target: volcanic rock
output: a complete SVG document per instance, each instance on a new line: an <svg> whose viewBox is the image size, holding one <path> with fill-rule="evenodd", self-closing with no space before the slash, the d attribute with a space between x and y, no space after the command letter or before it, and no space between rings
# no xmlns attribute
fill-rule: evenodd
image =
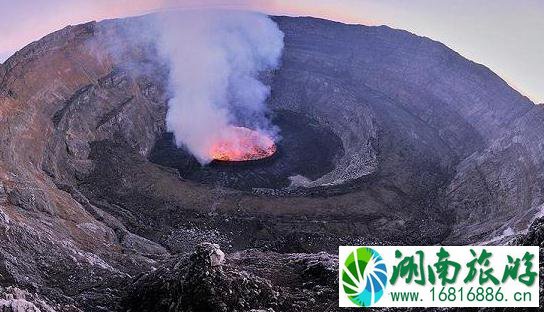
<svg viewBox="0 0 544 312"><path fill-rule="evenodd" d="M263 311L292 311L309 310L319 305L318 297L331 299L336 293L337 259L325 253L310 255L264 253L256 251L248 251L228 255L225 262L221 261L223 253L216 244L202 243L197 246L195 252L187 256L182 256L152 272L136 278L124 299L123 309L134 311L248 311L252 310Z"/></svg>
<svg viewBox="0 0 544 312"><path fill-rule="evenodd" d="M3 296L0 296L0 311L5 312L55 312L55 310L38 297L18 288L14 287L9 287L5 289L0 286L0 294Z"/></svg>

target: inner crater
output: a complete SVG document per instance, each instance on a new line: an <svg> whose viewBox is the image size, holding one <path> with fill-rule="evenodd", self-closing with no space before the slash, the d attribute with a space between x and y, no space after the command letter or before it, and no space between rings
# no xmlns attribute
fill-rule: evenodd
<svg viewBox="0 0 544 312"><path fill-rule="evenodd" d="M209 152L212 159L216 161L233 162L253 161L267 158L273 156L277 149L275 144L273 138L260 131L238 126L230 126L215 140Z"/></svg>
<svg viewBox="0 0 544 312"><path fill-rule="evenodd" d="M244 152L240 153L231 142L221 142L211 150L211 155L214 160L208 165L201 165L194 156L182 147L178 148L174 142L172 133L165 133L159 138L149 156L150 161L160 165L177 169L182 178L204 184L246 190L258 188L279 189L291 186L293 180L315 180L334 169L335 160L343 156L344 152L341 140L328 128L320 124L315 120L301 114L286 110L278 110L273 113L272 120L281 130L280 136L275 142L269 137L251 129L240 127L233 127L233 131L241 138L237 144L245 145Z"/></svg>

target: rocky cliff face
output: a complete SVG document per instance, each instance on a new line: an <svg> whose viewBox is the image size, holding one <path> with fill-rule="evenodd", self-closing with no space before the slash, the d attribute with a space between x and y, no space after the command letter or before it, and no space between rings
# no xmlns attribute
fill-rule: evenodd
<svg viewBox="0 0 544 312"><path fill-rule="evenodd" d="M134 34L150 17L142 17L71 26L47 36L16 53L0 66L0 287L19 286L55 310L105 310L163 306L163 310L201 310L214 311L272 309L277 311L324 310L336 301L335 255L338 245L377 244L461 244L486 241L525 230L543 204L544 145L543 110L512 89L488 69L465 59L438 42L386 27L353 26L310 18L274 18L286 36L281 69L261 75L273 90L268 105L284 132L280 155L270 163L242 168L201 168L184 150L165 151L159 141L164 137L168 68L156 53L151 34ZM317 161L312 146L318 144L323 160ZM158 164L156 155L167 155L170 162ZM245 186L242 190L231 187L242 179ZM225 297L226 288L234 293Z"/></svg>
<svg viewBox="0 0 544 312"><path fill-rule="evenodd" d="M528 223L538 214L542 214L543 204L543 176L542 139L540 135L543 131L544 111L539 107L533 107L532 110L515 120L504 134L495 140L485 149L476 153L465 159L458 165L456 175L448 186L444 200L444 204L450 209L456 212L457 221L449 239L454 241L464 237L472 241L484 240L506 233L518 233L525 230ZM487 217L481 216L484 211Z"/></svg>

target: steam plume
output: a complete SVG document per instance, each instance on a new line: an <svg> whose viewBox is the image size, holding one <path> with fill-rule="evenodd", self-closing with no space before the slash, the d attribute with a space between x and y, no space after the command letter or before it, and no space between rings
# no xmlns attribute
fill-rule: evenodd
<svg viewBox="0 0 544 312"><path fill-rule="evenodd" d="M270 92L269 87L260 82L257 78L258 73L278 66L283 46L283 34L275 23L265 15L250 12L228 11L191 11L182 13L166 14L160 24L159 50L170 63L170 87L173 97L170 101L166 119L168 131L173 132L177 146L185 146L203 165L212 160L209 154L210 147L216 139L229 133L228 128L233 125L240 125L240 123L271 135L275 134L274 128L266 118L265 102Z"/></svg>

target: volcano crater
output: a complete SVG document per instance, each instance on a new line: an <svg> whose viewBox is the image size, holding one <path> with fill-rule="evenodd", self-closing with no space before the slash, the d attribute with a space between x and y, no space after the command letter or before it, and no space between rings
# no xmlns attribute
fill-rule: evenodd
<svg viewBox="0 0 544 312"><path fill-rule="evenodd" d="M68 27L26 47L0 66L0 114L4 118L0 125L0 223L9 235L0 248L0 273L10 281L25 281L22 286L37 288L59 301L69 299L84 306L116 306L111 292L148 272L164 272L178 281L180 276L158 265L161 259L178 263L176 255L191 252L202 242L218 243L231 260L247 261L248 250L259 253L258 259L243 263L242 271L251 268L274 278L272 284L285 288L287 276L298 279L292 291L297 297L316 266L301 266L300 253L337 253L339 245L457 245L508 242L510 234L523 230L544 204L544 143L544 112L489 70L460 56L440 43L392 28L348 25L310 18L273 17L286 36L281 68L260 77L271 88L267 105L273 123L281 129L276 153L270 158L247 162L215 162L202 167L190 153L174 145L172 135L165 131L169 94L167 86L168 69L146 38L135 42L129 34L146 20L142 17ZM303 275L292 275L283 263L299 267ZM97 50L106 52L113 42L116 53L95 55ZM153 279L152 285L166 286L161 279ZM289 188L294 180L303 187ZM266 271L252 265L259 262ZM102 294L96 288L109 289Z"/></svg>
<svg viewBox="0 0 544 312"><path fill-rule="evenodd" d="M219 161L215 160L206 165L201 165L194 156L183 147L177 147L174 142L172 133L166 132L158 139L149 156L149 160L156 164L177 169L182 178L207 185L237 189L247 191L255 189L279 189L300 186L308 182L319 178L335 168L335 160L344 154L342 142L331 130L310 117L290 110L275 110L272 115L272 120L281 130L281 136L276 143L277 151L270 157L256 160L242 161Z"/></svg>

